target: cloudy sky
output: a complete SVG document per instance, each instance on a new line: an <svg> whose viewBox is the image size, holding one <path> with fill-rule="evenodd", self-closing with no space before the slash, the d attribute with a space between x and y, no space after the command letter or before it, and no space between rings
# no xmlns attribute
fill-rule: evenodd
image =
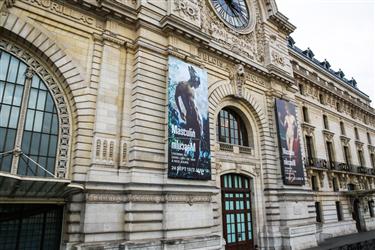
<svg viewBox="0 0 375 250"><path fill-rule="evenodd" d="M362 91L369 95L372 100L371 106L375 108L375 0L276 0L279 11L288 17L290 22L294 24L297 28L292 34L297 46L303 50L309 47L314 53L316 58L321 61L325 59L329 61L333 70L342 69L347 79L356 78L358 88Z"/></svg>

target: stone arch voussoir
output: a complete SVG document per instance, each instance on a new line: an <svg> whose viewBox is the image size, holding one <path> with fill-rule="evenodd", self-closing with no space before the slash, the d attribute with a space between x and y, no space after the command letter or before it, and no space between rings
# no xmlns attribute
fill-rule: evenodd
<svg viewBox="0 0 375 250"><path fill-rule="evenodd" d="M231 84L227 81L221 81L214 85L216 85L214 89L209 93L209 106L213 108L218 107L221 102L227 97L234 97L236 94L235 90ZM261 132L267 126L266 122L266 117L260 106L255 99L248 90L244 89L242 98L240 100L248 105L248 106L253 112L258 123Z"/></svg>

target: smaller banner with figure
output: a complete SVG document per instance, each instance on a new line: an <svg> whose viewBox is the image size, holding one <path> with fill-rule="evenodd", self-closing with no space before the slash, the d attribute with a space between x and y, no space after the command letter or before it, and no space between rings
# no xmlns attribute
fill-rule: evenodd
<svg viewBox="0 0 375 250"><path fill-rule="evenodd" d="M276 113L278 134L281 163L282 169L282 173L284 184L289 185L304 185L304 175L303 164L301 154L301 149L298 137L298 129L296 117L296 110L295 106L291 103L281 99L276 99Z"/></svg>
<svg viewBox="0 0 375 250"><path fill-rule="evenodd" d="M211 178L211 161L209 131L208 102L208 95L207 72L199 67L189 64L174 57L169 56L168 91L168 177L174 178L195 179L207 180Z"/></svg>

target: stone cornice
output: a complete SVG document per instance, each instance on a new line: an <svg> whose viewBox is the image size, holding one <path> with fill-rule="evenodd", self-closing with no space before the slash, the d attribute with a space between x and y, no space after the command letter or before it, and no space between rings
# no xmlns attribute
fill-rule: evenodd
<svg viewBox="0 0 375 250"><path fill-rule="evenodd" d="M276 26L281 30L283 31L288 35L293 32L296 28L293 24L289 22L287 17L282 14L282 13L277 11L276 13L270 15L269 18L270 22Z"/></svg>
<svg viewBox="0 0 375 250"><path fill-rule="evenodd" d="M319 82L312 79L306 76L301 72L295 69L293 70L296 78L310 83L313 84L322 90L330 93L336 97L336 98L341 99L351 106L354 106L358 108L370 115L374 116L375 114L375 110L372 108L368 106L364 106L355 102L347 97L341 94L332 87L321 85L325 82L323 81Z"/></svg>
<svg viewBox="0 0 375 250"><path fill-rule="evenodd" d="M340 79L334 76L319 66L314 64L311 60L309 60L297 52L292 48L288 47L289 52L292 56L291 60L293 57L298 58L298 60L294 60L297 64L300 60L310 67L313 67L315 71L320 73L331 80L332 82L339 83L341 87L342 87L349 91L354 93L354 94L358 95L362 98L369 100L369 97L363 93L356 89L354 89L347 84L347 83Z"/></svg>

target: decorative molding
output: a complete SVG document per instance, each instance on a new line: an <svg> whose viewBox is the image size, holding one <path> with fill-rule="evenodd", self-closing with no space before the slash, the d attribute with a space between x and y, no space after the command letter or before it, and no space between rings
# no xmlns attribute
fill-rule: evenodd
<svg viewBox="0 0 375 250"><path fill-rule="evenodd" d="M57 84L53 77L35 57L22 48L4 39L0 39L0 48L12 54L20 59L26 63L32 70L36 72L47 86L55 101L56 107L58 111L59 123L59 140L57 152L57 162L56 175L60 178L66 178L68 157L70 138L70 115L68 111L68 107L65 100L62 88Z"/></svg>
<svg viewBox="0 0 375 250"><path fill-rule="evenodd" d="M233 86L235 90L235 97L239 97L239 98L243 97L243 87L245 83L245 72L244 67L242 64L238 64L233 68L228 68L229 72L230 72L229 75L230 82Z"/></svg>
<svg viewBox="0 0 375 250"><path fill-rule="evenodd" d="M202 7L201 5L201 1L187 0L174 0L172 1L168 1L169 6L171 14L175 15L192 25L199 27L201 26L201 16L202 18L201 11Z"/></svg>
<svg viewBox="0 0 375 250"><path fill-rule="evenodd" d="M304 122L302 122L301 125L303 133L309 136L313 136L314 134L315 127L312 125L308 123Z"/></svg>
<svg viewBox="0 0 375 250"><path fill-rule="evenodd" d="M96 148L93 150L94 154L93 158L95 163L103 164L108 165L113 165L114 163L114 157L116 144L115 143L115 139L112 139L95 136L93 146Z"/></svg>
<svg viewBox="0 0 375 250"><path fill-rule="evenodd" d="M341 135L340 137L341 141L344 146L348 146L350 141L350 138L344 135Z"/></svg>
<svg viewBox="0 0 375 250"><path fill-rule="evenodd" d="M163 195L141 194L129 194L125 195L119 194L109 194L103 193L99 194L93 193L87 193L86 196L86 202L92 202L121 203L126 202L124 203L132 202L161 203L172 202L176 203L177 202L188 203L186 204L192 205L195 203L202 203L200 202L208 203L212 201L211 195L187 195L167 194Z"/></svg>
<svg viewBox="0 0 375 250"><path fill-rule="evenodd" d="M368 145L368 149L370 153L375 153L375 145Z"/></svg>
<svg viewBox="0 0 375 250"><path fill-rule="evenodd" d="M357 149L362 150L364 145L364 143L360 141L356 140L355 143L355 144L357 148Z"/></svg>
<svg viewBox="0 0 375 250"><path fill-rule="evenodd" d="M323 132L322 130L324 136L327 141L332 141L334 136L334 132L324 129Z"/></svg>

